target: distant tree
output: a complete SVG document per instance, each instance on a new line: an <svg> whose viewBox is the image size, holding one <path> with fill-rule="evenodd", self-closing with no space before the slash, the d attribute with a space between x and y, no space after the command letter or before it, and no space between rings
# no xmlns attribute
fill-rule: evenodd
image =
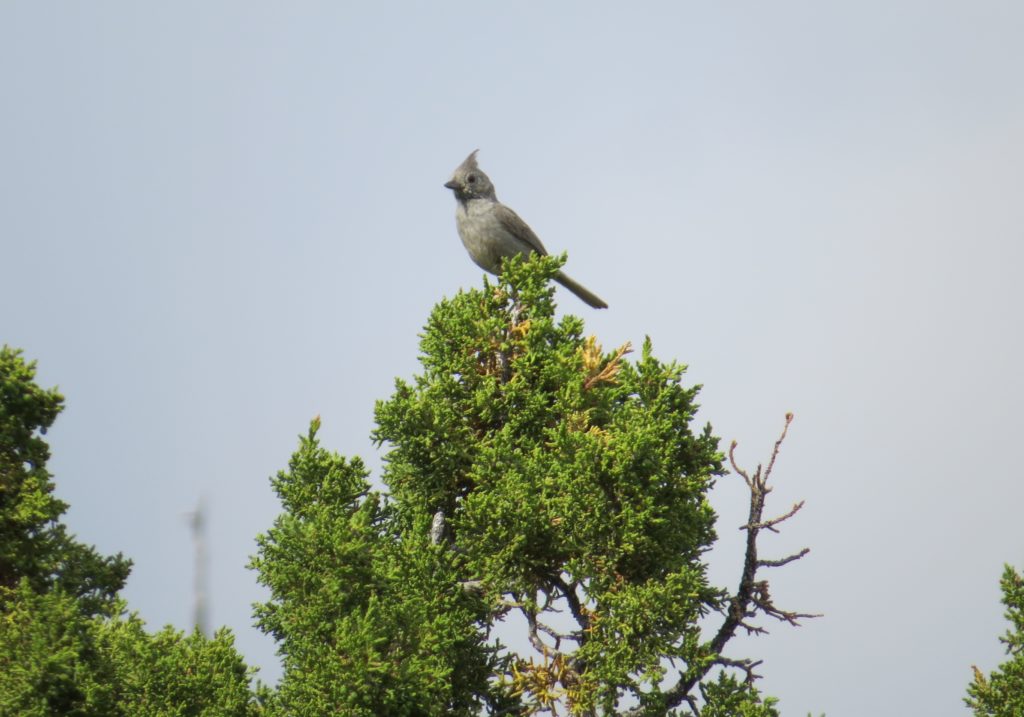
<svg viewBox="0 0 1024 717"><path fill-rule="evenodd" d="M138 617L127 614L117 595L129 573L130 563L123 556L105 557L73 539L59 519L68 506L54 496L54 485L46 468L50 450L42 437L62 408L62 397L54 390L43 390L34 383L35 364L25 362L18 351L5 346L0 351L0 717L47 717L58 714L82 717L249 717L259 712L246 667L234 647L230 633L222 631L209 641L197 632L187 636L168 628L154 634L147 633Z"/></svg>
<svg viewBox="0 0 1024 717"><path fill-rule="evenodd" d="M54 496L54 485L46 466L50 455L48 446L42 437L63 408L63 397L54 389L43 389L34 383L35 363L24 362L20 352L5 345L0 348L0 586L13 588L24 578L38 593L57 588L76 598L78 607L89 615L109 609L130 572L131 563L120 554L110 557L101 556L91 547L75 541L60 520L68 505Z"/></svg>
<svg viewBox="0 0 1024 717"><path fill-rule="evenodd" d="M1004 643L1010 658L986 677L977 667L973 667L974 678L968 689L968 696L965 701L978 717L1019 717L1024 714L1024 580L1012 566L1006 565L1000 583L1003 595L1002 601L1006 608L1005 616L1012 626L999 641Z"/></svg>
<svg viewBox="0 0 1024 717"><path fill-rule="evenodd" d="M723 457L710 427L693 428L698 388L682 385L683 366L656 360L648 339L637 362L628 361L629 344L605 353L576 316L555 320L551 280L565 259L536 257L507 263L499 283L440 302L431 314L421 341L423 373L411 383L399 380L391 400L377 404L375 440L388 446L383 477L390 494L373 491L361 460L344 458L320 447L316 418L288 465L272 482L285 510L259 542L252 564L271 597L256 608L257 625L277 640L285 671L270 712L282 715L523 715L539 713L662 715L676 712L774 717L774 699L762 699L753 685L755 661L725 657L725 647L737 630L761 631L751 620L761 613L795 624L803 615L777 609L758 570L796 560L807 551L776 561L758 558L757 535L796 513L801 504L774 520L761 517L780 438L767 469L749 473L732 464L751 490L746 561L735 592L709 585L704 557L716 537L708 490L723 471ZM709 639L702 638L699 620L717 611L722 621ZM497 639L517 632L508 646Z"/></svg>
<svg viewBox="0 0 1024 717"><path fill-rule="evenodd" d="M84 616L76 599L58 590L38 594L24 580L17 588L0 590L0 716L47 717L54 715L74 715L84 717L173 717L182 716L225 717L252 717L260 712L250 688L247 668L234 647L231 633L222 630L209 640L196 631L187 636L168 627L154 635L145 631L143 624L135 615Z"/></svg>

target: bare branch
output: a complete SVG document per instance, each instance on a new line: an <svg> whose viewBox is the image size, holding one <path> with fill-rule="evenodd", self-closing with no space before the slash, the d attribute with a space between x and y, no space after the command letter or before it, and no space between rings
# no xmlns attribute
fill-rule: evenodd
<svg viewBox="0 0 1024 717"><path fill-rule="evenodd" d="M810 548L804 548L797 553L793 554L781 559L775 560L770 560L758 559L758 567L780 567L803 557L810 552Z"/></svg>
<svg viewBox="0 0 1024 717"><path fill-rule="evenodd" d="M769 634L768 630L760 626L752 625L746 622L741 621L738 627L742 627L748 635L762 635Z"/></svg>
<svg viewBox="0 0 1024 717"><path fill-rule="evenodd" d="M735 459L735 450L738 445L737 441L733 440L729 450L729 457L730 463L734 471L743 477L748 487L753 488L751 479L745 470L739 467Z"/></svg>
<svg viewBox="0 0 1024 717"><path fill-rule="evenodd" d="M754 661L747 659L741 659L737 660L720 656L714 660L714 664L739 669L744 671L746 675L744 681L747 685L751 684L762 676L754 672L755 668L763 663L763 660Z"/></svg>
<svg viewBox="0 0 1024 717"><path fill-rule="evenodd" d="M560 633L551 628L538 620L537 625L538 630L548 635L555 640L555 649L559 651L562 640L570 640L579 643L581 639L580 635L576 633Z"/></svg>
<svg viewBox="0 0 1024 717"><path fill-rule="evenodd" d="M550 648L542 641L538 634L538 626L535 612L531 609L523 608L521 610L527 621L528 625L528 635L531 645L539 652L546 655Z"/></svg>
<svg viewBox="0 0 1024 717"><path fill-rule="evenodd" d="M759 529L767 529L777 533L779 532L774 526L790 518L803 507L805 501L799 501L786 513L775 518L753 525L749 525L740 526L740 530L747 530L752 528Z"/></svg>
<svg viewBox="0 0 1024 717"><path fill-rule="evenodd" d="M764 480L766 483L770 476L782 444L786 437L788 432L788 428L792 421L794 416L792 412L788 412L785 417L785 422L783 430L781 434L775 443L768 466L765 472Z"/></svg>
<svg viewBox="0 0 1024 717"><path fill-rule="evenodd" d="M686 701L697 714L691 693L715 664L746 670L748 684L757 678L752 668L761 663L722 657L725 644L742 628L751 634L762 634L767 630L748 621L760 613L797 626L798 620L819 616L782 610L774 606L768 590L768 581L756 579L757 570L762 567L778 567L799 559L810 551L806 548L781 560L762 560L758 558L757 537L761 530L777 531L776 526L791 517L803 507L803 500L796 504L786 514L764 521L763 516L765 498L772 489L767 483L793 418L793 413L787 413L783 430L775 443L766 470L760 464L752 475L738 464L735 458L736 440L731 444L728 455L733 470L743 478L750 492L750 502L748 520L741 530L747 530L744 565L736 592L728 601L723 622L712 639L703 646L704 653L714 659L691 666L666 693L666 705L671 708ZM640 715L641 711L631 710L628 715Z"/></svg>
<svg viewBox="0 0 1024 717"><path fill-rule="evenodd" d="M799 625L798 619L820 617L820 614L807 614L781 610L776 607L769 593L769 585L766 580L755 583L753 592L750 599L759 611L780 621L786 622L795 626Z"/></svg>
<svg viewBox="0 0 1024 717"><path fill-rule="evenodd" d="M435 513L432 520L432 524L429 533L429 538L432 545L439 545L444 538L446 533L446 517L443 509L439 509Z"/></svg>
<svg viewBox="0 0 1024 717"><path fill-rule="evenodd" d="M483 592L483 581L479 580L469 580L467 581L462 581L459 583L465 593L480 594Z"/></svg>
<svg viewBox="0 0 1024 717"><path fill-rule="evenodd" d="M565 582L561 576L557 574L550 576L551 581L560 591L565 598L568 605L573 616L582 629L584 636L590 627L590 619L583 607L576 592L576 583L570 585Z"/></svg>

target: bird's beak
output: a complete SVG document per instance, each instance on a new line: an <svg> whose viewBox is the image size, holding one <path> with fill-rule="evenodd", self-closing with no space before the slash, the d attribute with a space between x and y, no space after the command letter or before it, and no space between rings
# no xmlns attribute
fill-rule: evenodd
<svg viewBox="0 0 1024 717"><path fill-rule="evenodd" d="M459 187L458 183L453 179L445 183L443 186L454 191Z"/></svg>

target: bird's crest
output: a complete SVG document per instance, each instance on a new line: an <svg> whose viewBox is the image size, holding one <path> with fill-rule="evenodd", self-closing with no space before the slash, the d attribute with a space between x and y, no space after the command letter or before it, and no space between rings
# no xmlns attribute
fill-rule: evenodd
<svg viewBox="0 0 1024 717"><path fill-rule="evenodd" d="M464 169L468 170L473 169L478 169L478 163L477 165L476 155L481 150L477 149L472 151L460 166L460 169Z"/></svg>

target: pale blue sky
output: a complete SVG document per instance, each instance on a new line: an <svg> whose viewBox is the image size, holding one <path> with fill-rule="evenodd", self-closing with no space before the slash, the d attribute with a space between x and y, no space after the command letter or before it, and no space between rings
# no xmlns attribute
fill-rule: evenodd
<svg viewBox="0 0 1024 717"><path fill-rule="evenodd" d="M39 379L64 391L69 406L51 433L58 493L72 504L67 521L80 538L137 563L125 595L151 626L189 624L192 575L186 513L205 494L211 523L212 622L233 627L241 650L272 681L278 674L271 641L251 628L250 604L262 596L244 563L280 509L266 479L283 466L312 415L322 414L326 446L380 464L370 440L373 404L416 370L417 335L434 301L481 280L455 234L452 197L441 185L472 148L499 191L555 252L569 251L569 272L612 305L596 313L560 289L563 310L581 314L606 348L651 335L658 356L690 364L690 380L704 384L702 415L749 465L763 458L789 409L797 416L777 469L776 511L806 498L805 512L762 546L769 558L809 544L809 557L774 574L773 592L784 607L828 614L800 629L771 625L772 634L733 645L732 654L764 658L762 687L791 715L960 715L971 663L989 670L1002 659L998 578L1003 561L1024 566L1019 449L1024 401L1021 268L1024 256L1024 7L1016 1L954 2L524 3L17 2L0 4L0 338L39 360ZM733 476L714 491L723 541L712 557L715 580L735 584L745 504Z"/></svg>

